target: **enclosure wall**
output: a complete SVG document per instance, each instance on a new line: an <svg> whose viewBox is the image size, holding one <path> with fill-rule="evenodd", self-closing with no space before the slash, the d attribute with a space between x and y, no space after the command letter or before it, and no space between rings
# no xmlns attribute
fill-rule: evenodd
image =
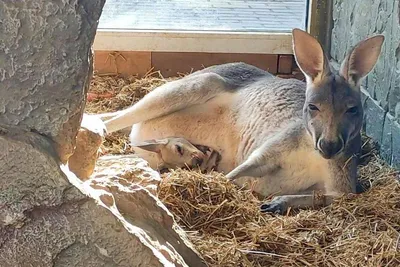
<svg viewBox="0 0 400 267"><path fill-rule="evenodd" d="M381 56L374 70L363 83L363 93L365 109L365 123L364 128L367 134L375 140L380 146L380 150L383 157L394 166L400 167L400 54L400 27L399 0L333 0L333 27L331 35L331 48L330 52L335 68L338 69L341 62L344 58L347 51L359 41L366 37L376 34L383 34L385 37L385 42L383 47Z"/></svg>

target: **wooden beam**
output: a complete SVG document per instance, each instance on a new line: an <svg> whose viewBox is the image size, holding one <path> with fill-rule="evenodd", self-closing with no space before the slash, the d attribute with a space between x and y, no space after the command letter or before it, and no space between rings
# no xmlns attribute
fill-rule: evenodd
<svg viewBox="0 0 400 267"><path fill-rule="evenodd" d="M330 58L331 35L333 24L332 12L333 4L333 0L309 0L309 8L307 26L309 33L316 38L320 42L328 57Z"/></svg>
<svg viewBox="0 0 400 267"><path fill-rule="evenodd" d="M209 66L234 62L244 62L268 71L271 73L276 74L278 65L278 55L254 54L243 54L221 53L188 53L156 52L152 52L152 67L156 70L160 70L160 71L164 77L168 77L175 76L179 73L188 73L202 69Z"/></svg>
<svg viewBox="0 0 400 267"><path fill-rule="evenodd" d="M123 51L95 51L94 56L94 68L97 74L118 74L126 76L137 75L142 76L148 72L151 68L151 52L145 52Z"/></svg>

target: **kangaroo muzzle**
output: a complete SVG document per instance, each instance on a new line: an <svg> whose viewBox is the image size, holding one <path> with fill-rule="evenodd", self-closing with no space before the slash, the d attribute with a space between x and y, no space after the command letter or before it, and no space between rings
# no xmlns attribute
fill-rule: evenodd
<svg viewBox="0 0 400 267"><path fill-rule="evenodd" d="M345 144L344 143L343 138L339 138L335 141L327 140L320 138L317 143L317 148L321 155L326 159L330 159L341 153L344 149Z"/></svg>
<svg viewBox="0 0 400 267"><path fill-rule="evenodd" d="M201 166L204 161L204 159L205 155L201 152L199 153L192 153L192 164L195 168L195 166Z"/></svg>

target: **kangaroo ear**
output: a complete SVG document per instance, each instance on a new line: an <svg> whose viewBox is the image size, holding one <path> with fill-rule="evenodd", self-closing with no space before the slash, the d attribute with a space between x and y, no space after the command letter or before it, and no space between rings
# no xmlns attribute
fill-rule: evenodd
<svg viewBox="0 0 400 267"><path fill-rule="evenodd" d="M143 142L138 144L132 145L133 147L137 147L148 151L157 153L161 153L161 149L167 145L168 144L168 140L166 139L159 139L157 140L147 140Z"/></svg>
<svg viewBox="0 0 400 267"><path fill-rule="evenodd" d="M325 75L329 75L331 72L328 60L324 54L322 47L316 39L306 32L302 30L298 29L292 29L293 45L293 49L295 57L297 64L305 76L308 83L316 83L322 79Z"/></svg>
<svg viewBox="0 0 400 267"><path fill-rule="evenodd" d="M373 69L379 57L384 40L384 35L376 35L360 42L348 53L345 59L342 63L340 71L340 75L344 77L347 81L350 84L358 87L361 80L363 78Z"/></svg>

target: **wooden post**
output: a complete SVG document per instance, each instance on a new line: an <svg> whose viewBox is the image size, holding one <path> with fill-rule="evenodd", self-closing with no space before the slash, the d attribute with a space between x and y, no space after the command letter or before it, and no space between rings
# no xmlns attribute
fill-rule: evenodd
<svg viewBox="0 0 400 267"><path fill-rule="evenodd" d="M330 58L331 37L331 33L333 25L332 10L333 4L333 0L309 0L308 11L308 15L307 26L309 33L316 38L320 42L328 57Z"/></svg>

